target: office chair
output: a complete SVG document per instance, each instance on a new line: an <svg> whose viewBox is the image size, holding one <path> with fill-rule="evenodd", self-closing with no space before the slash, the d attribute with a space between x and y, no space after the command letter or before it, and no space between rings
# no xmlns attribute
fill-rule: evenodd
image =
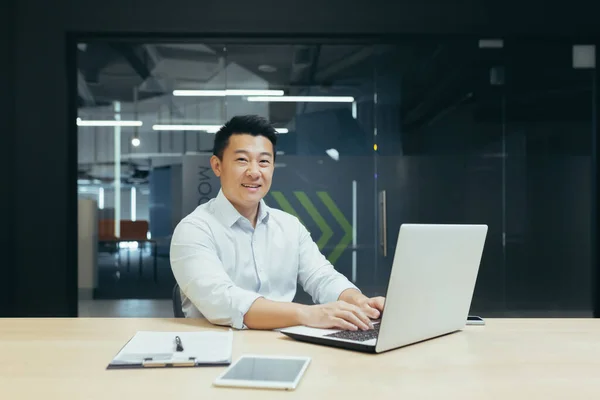
<svg viewBox="0 0 600 400"><path fill-rule="evenodd" d="M185 318L185 316L182 309L182 303L180 289L177 283L176 283L173 289L172 297L172 301L173 311L175 318Z"/></svg>

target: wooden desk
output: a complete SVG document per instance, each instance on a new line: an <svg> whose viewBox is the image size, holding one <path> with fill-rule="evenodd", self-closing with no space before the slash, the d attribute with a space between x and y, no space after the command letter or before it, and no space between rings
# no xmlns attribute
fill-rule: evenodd
<svg viewBox="0 0 600 400"><path fill-rule="evenodd" d="M106 365L130 337L138 330L181 330L216 329L197 320L173 319L99 319L0 319L0 399L139 399L174 400L298 398L307 399L532 399L597 399L600 395L600 320L584 319L534 320L488 320L485 327L467 327L464 331L441 338L378 355L372 355L295 342L275 332L259 331L234 332L234 359L244 353L307 355L313 359L297 390L293 392L214 388L211 383L225 367L173 369L107 370Z"/></svg>

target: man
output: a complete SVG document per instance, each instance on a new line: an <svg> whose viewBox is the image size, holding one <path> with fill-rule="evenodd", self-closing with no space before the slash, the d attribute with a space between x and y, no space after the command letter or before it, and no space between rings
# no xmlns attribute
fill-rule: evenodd
<svg viewBox="0 0 600 400"><path fill-rule="evenodd" d="M172 237L170 257L173 272L182 292L182 307L186 317L204 317L214 324L231 326L238 329L275 329L298 325L314 327L353 330L372 328L371 320L379 317L384 305L384 297L368 298L332 266L322 254L306 229L296 217L266 205L263 198L269 192L274 171L276 131L265 119L257 116L239 116L231 119L216 133L211 164L212 169L222 184L217 197L199 206L178 224ZM298 282L312 297L316 305L305 305L292 303Z"/></svg>

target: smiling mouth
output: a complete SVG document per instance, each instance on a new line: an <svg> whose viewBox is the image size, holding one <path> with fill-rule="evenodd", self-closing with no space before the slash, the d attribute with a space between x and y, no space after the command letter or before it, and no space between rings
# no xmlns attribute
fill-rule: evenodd
<svg viewBox="0 0 600 400"><path fill-rule="evenodd" d="M246 184L242 184L243 187L250 188L258 188L262 186L260 185L254 185Z"/></svg>

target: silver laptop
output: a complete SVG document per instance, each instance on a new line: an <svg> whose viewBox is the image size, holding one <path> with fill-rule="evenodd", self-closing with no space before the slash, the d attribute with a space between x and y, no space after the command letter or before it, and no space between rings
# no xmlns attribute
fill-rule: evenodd
<svg viewBox="0 0 600 400"><path fill-rule="evenodd" d="M387 291L384 311L378 320L374 322L375 328L367 331L345 331L299 326L281 329L280 332L296 340L337 347L374 353L379 353L459 331L466 325L488 229L486 225L402 224L400 229Z"/></svg>

